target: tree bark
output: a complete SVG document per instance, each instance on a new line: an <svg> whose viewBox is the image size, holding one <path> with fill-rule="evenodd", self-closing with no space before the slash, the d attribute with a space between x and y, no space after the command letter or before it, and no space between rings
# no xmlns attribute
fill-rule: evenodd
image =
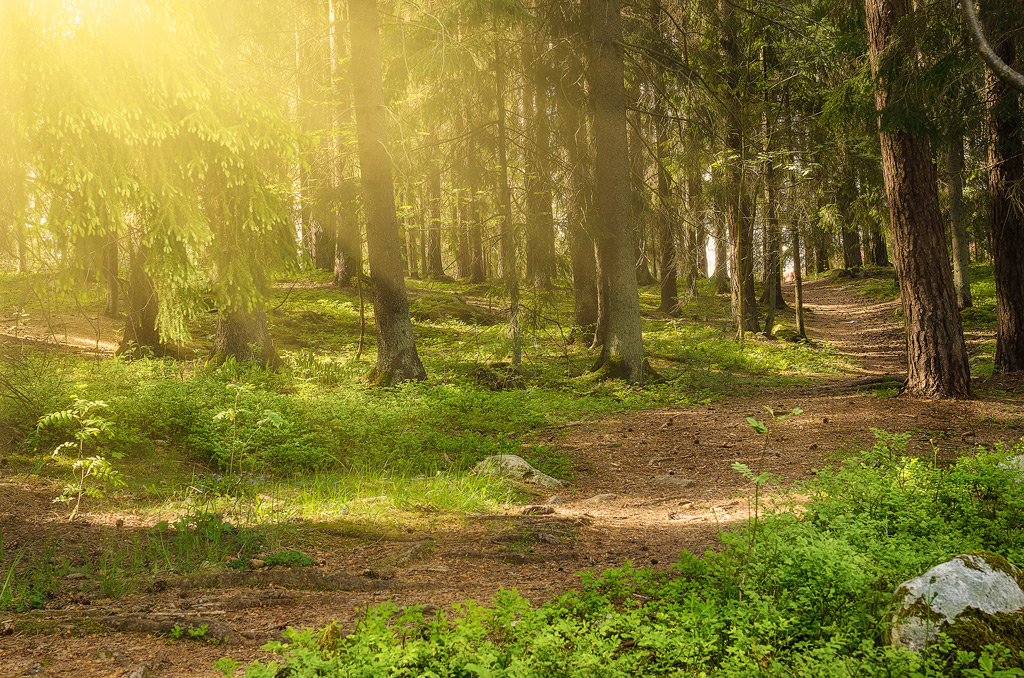
<svg viewBox="0 0 1024 678"><path fill-rule="evenodd" d="M334 155L332 162L335 195L333 207L337 231L334 258L334 285L339 288L347 287L356 275L360 275L362 267L361 228L357 213L357 186L355 181L345 177L346 159L353 155L349 142L344 141L345 133L352 125L351 90L347 85L350 80L342 77L341 64L346 58L343 13L341 0L331 0L329 8L332 92L337 103L332 118L334 129L333 143ZM410 269L414 268L414 252L410 249Z"/></svg>
<svg viewBox="0 0 1024 678"><path fill-rule="evenodd" d="M550 137L548 85L538 46L532 39L526 39L523 48L523 64L525 69L523 93L523 115L533 136L527 142L527 171L524 182L527 213L527 276L531 278L536 289L550 290L553 286L555 258L555 234L553 214L553 198L548 158L550 151Z"/></svg>
<svg viewBox="0 0 1024 678"><path fill-rule="evenodd" d="M443 280L447 278L443 266L441 250L442 213L441 196L441 172L439 167L435 165L430 171L428 184L429 188L430 223L427 244L427 277L433 280Z"/></svg>
<svg viewBox="0 0 1024 678"><path fill-rule="evenodd" d="M989 181L992 227L992 247L996 293L997 327L995 369L1000 374L1024 370L1024 203L1024 117L1021 112L1019 93L989 67L985 76L985 97L989 153ZM1010 27L1017 28L1021 25L1019 4L1004 0L994 4L996 11L988 20L986 27L991 35L1001 35L993 44L993 51L1009 68L1015 65L1016 47Z"/></svg>
<svg viewBox="0 0 1024 678"><path fill-rule="evenodd" d="M953 259L953 275L959 308L964 309L972 306L969 266L969 247L963 203L963 136L958 134L947 146L947 164L951 244Z"/></svg>
<svg viewBox="0 0 1024 678"><path fill-rule="evenodd" d="M740 91L742 56L738 39L739 26L733 3L729 0L719 0L719 9L723 24L721 44L726 64L726 85L724 95L726 104L726 146L730 157L726 171L726 216L734 278L731 285L733 314L740 337L745 332L757 332L759 327L754 286L753 261L753 212L745 173L746 147L744 136L744 107Z"/></svg>
<svg viewBox="0 0 1024 678"><path fill-rule="evenodd" d="M969 368L938 202L936 175L929 143L910 132L883 124L883 114L890 105L919 106L897 83L893 76L906 76L916 62L916 46L907 34L896 32L907 28L900 23L912 13L910 0L866 0L868 36L879 123L883 170L895 243L895 260L905 320L908 358L908 374L905 391L911 395L935 398L965 398L970 396Z"/></svg>
<svg viewBox="0 0 1024 678"><path fill-rule="evenodd" d="M376 0L350 0L353 81L358 153L364 197L368 255L377 339L377 361L368 378L374 385L391 386L406 380L423 380L426 375L415 346L402 267L392 171L388 142L382 80L382 66L379 37L379 21Z"/></svg>
<svg viewBox="0 0 1024 678"><path fill-rule="evenodd" d="M712 170L715 206L714 215L714 244L715 261L713 278L714 282L713 288L714 294L724 294L730 292L729 270L728 266L729 248L727 233L727 212L723 177L716 166Z"/></svg>
<svg viewBox="0 0 1024 678"><path fill-rule="evenodd" d="M126 304L126 321L124 333L115 354L133 358L142 358L148 354L161 356L165 353L157 327L158 304L155 290L151 280L145 270L146 250L136 241L129 250L129 273Z"/></svg>
<svg viewBox="0 0 1024 678"><path fill-rule="evenodd" d="M657 282L650 271L648 260L646 242L646 231L647 205L646 194L648 187L646 182L647 162L645 147L639 129L640 121L635 119L634 124L627 126L631 195L632 243L638 286L648 286Z"/></svg>
<svg viewBox="0 0 1024 678"><path fill-rule="evenodd" d="M279 358L268 330L266 314L262 312L237 311L221 311L218 315L216 332L211 352L211 360L217 364L231 357L239 362L253 361L275 368L279 363Z"/></svg>
<svg viewBox="0 0 1024 678"><path fill-rule="evenodd" d="M106 301L104 315L110 318L118 318L120 314L120 298L119 261L118 241L115 233L106 234L102 255L103 259L103 271L106 289Z"/></svg>
<svg viewBox="0 0 1024 678"><path fill-rule="evenodd" d="M515 235L513 229L512 204L507 151L507 128L505 98L506 94L506 81L502 45L496 40L495 51L495 79L498 114L499 194L499 206L501 210L501 224L499 229L502 276L510 302L509 319L512 342L512 367L518 369L521 363L520 308L520 293L516 258Z"/></svg>
<svg viewBox="0 0 1024 678"><path fill-rule="evenodd" d="M596 194L598 229L595 238L602 276L607 286L607 326L601 355L595 366L610 377L621 378L633 384L642 384L646 377L638 288L633 253L630 195L629 152L627 141L621 12L619 0L587 0L592 20L590 82L595 115L596 167Z"/></svg>

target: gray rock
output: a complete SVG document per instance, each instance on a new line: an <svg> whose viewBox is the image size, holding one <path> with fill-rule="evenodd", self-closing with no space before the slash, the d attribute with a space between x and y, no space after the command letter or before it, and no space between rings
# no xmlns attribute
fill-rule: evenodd
<svg viewBox="0 0 1024 678"><path fill-rule="evenodd" d="M587 504L596 505L605 504L618 499L618 495L611 493L605 493L596 495L585 500L583 503Z"/></svg>
<svg viewBox="0 0 1024 678"><path fill-rule="evenodd" d="M901 605L895 616L890 640L894 646L920 651L936 639L937 634L955 629L959 618L966 612L990 616L999 613L1020 613L1024 608L1024 590L1021 585L1024 575L1021 570L998 555L980 552L958 556L938 565L921 575L902 584L895 593Z"/></svg>
<svg viewBox="0 0 1024 678"><path fill-rule="evenodd" d="M480 475L505 476L517 480L549 487L567 487L568 483L554 478L534 468L522 458L516 455L495 455L486 458L477 464L472 473Z"/></svg>
<svg viewBox="0 0 1024 678"><path fill-rule="evenodd" d="M553 495L546 500L546 503L551 504L560 504L566 502L566 498L560 495Z"/></svg>
<svg viewBox="0 0 1024 678"><path fill-rule="evenodd" d="M1024 474L1024 455L1019 455L1009 458L998 466L1001 468L1013 472L1017 477L1018 482L1022 474Z"/></svg>
<svg viewBox="0 0 1024 678"><path fill-rule="evenodd" d="M659 484L671 485L681 488L687 488L692 487L697 484L695 481L671 475L658 475L652 481Z"/></svg>

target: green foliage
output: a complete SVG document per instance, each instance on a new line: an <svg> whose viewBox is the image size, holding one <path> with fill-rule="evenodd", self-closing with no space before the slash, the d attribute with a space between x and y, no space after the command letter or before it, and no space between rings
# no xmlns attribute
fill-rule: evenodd
<svg viewBox="0 0 1024 678"><path fill-rule="evenodd" d="M289 567L307 567L316 564L314 559L298 551L289 550L271 552L261 558L267 567L277 565Z"/></svg>
<svg viewBox="0 0 1024 678"><path fill-rule="evenodd" d="M38 428L57 427L69 430L69 435L74 439L60 444L51 452L51 458L57 458L63 451L73 451L77 456L72 462L72 480L64 486L62 494L53 501L68 503L75 500L75 505L68 519L74 519L78 512L82 497L102 498L104 491L94 483L101 482L111 486L124 486L124 481L119 472L113 468L102 452L87 456L86 451L97 447L100 436L106 433L111 424L109 420L97 414L98 410L107 409L107 404L102 401L86 401L75 397L71 408L45 415L39 419ZM122 458L123 454L111 451L111 457Z"/></svg>
<svg viewBox="0 0 1024 678"><path fill-rule="evenodd" d="M272 643L265 647L282 655L273 662L251 664L245 676L261 678L285 674L292 676L462 675L489 676L675 676L679 675L848 677L861 676L1015 676L1017 661L1005 648L990 646L977 653L958 650L949 641L923 656L885 645L891 617L890 599L896 584L959 552L994 548L1019 561L1024 556L1020 520L1024 495L1017 473L1004 466L1007 455L1024 453L1024 440L993 452L979 451L948 467L905 455L906 436L879 432L874 448L824 471L804 489L812 499L798 512L769 512L758 524L722 534L723 548L700 559L686 552L668 575L626 566L597 575L583 573L580 588L536 609L514 592L501 592L487 608L470 602L432 616L419 609L384 604L370 609L351 635L343 638L332 625L322 632L290 630L287 643Z"/></svg>
<svg viewBox="0 0 1024 678"><path fill-rule="evenodd" d="M69 566L66 560L58 557L58 544L48 540L39 557L24 563L24 553L20 552L12 556L2 546L2 531L0 531L0 610L22 612L43 607L54 595L55 591L59 588L60 580L68 572Z"/></svg>

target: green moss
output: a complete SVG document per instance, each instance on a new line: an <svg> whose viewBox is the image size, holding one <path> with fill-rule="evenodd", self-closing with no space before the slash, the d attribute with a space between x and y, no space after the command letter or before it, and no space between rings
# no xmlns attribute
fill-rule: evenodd
<svg viewBox="0 0 1024 678"><path fill-rule="evenodd" d="M957 649L969 651L978 654L988 645L1000 645L1010 650L1010 656L1007 660L1006 667L1024 668L1024 612L987 614L975 608L968 608L951 623L943 625L942 630L953 642Z"/></svg>

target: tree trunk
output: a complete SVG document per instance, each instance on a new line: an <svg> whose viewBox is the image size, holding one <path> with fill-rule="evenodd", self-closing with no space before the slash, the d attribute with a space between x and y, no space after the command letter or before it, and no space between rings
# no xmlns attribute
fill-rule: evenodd
<svg viewBox="0 0 1024 678"><path fill-rule="evenodd" d="M963 204L963 135L958 135L947 147L947 163L950 221L951 245L953 257L953 274L958 303L961 309L971 307L973 302L970 287L969 258L969 246Z"/></svg>
<svg viewBox="0 0 1024 678"><path fill-rule="evenodd" d="M856 177L853 164L853 159L848 151L844 150L841 160L842 168L842 177L837 192L837 200L840 216L842 220L841 238L843 253L843 266L846 270L863 267L860 232L855 223L855 216L853 212L853 205L857 195Z"/></svg>
<svg viewBox="0 0 1024 678"><path fill-rule="evenodd" d="M131 247L129 253L129 273L126 304L126 321L124 333L116 353L127 357L136 358L144 357L148 354L161 356L165 353L157 328L158 301L152 282L145 270L146 250L136 241Z"/></svg>
<svg viewBox="0 0 1024 678"><path fill-rule="evenodd" d="M506 80L501 42L496 40L495 51L495 78L498 115L499 193L499 206L501 210L500 247L502 274L510 304L509 316L510 332L512 339L512 367L517 370L521 364L520 309L520 292L516 259L515 236L513 229L512 204L507 151L507 128L505 98L506 94Z"/></svg>
<svg viewBox="0 0 1024 678"><path fill-rule="evenodd" d="M118 318L120 314L120 302L119 257L117 236L113 232L106 235L102 254L103 260L103 272L106 289L106 301L104 315L110 318Z"/></svg>
<svg viewBox="0 0 1024 678"><path fill-rule="evenodd" d="M431 170L429 176L429 183L430 226L428 231L427 250L427 277L433 280L443 280L447 278L444 271L441 250L442 213L441 196L441 172L439 167L435 165Z"/></svg>
<svg viewBox="0 0 1024 678"><path fill-rule="evenodd" d="M714 294L724 294L730 292L729 267L728 269L729 246L727 234L727 210L723 180L717 167L712 169L715 205L714 216L715 263L713 276L714 280L713 290Z"/></svg>
<svg viewBox="0 0 1024 678"><path fill-rule="evenodd" d="M567 164L566 224L574 298L574 326L571 338L593 344L597 329L599 299L595 248L592 234L596 231L594 202L593 159L590 127L586 107L585 79L581 62L565 40L555 43L559 53L554 57L565 66L555 84L561 143L565 149Z"/></svg>
<svg viewBox="0 0 1024 678"><path fill-rule="evenodd" d="M601 354L595 366L609 376L623 379L636 385L645 381L645 365L638 288L633 253L630 195L629 154L626 131L626 108L620 4L619 0L588 0L592 24L592 42L590 82L595 115L594 133L597 148L596 169L596 195L598 226L595 238L602 277L607 286L607 325Z"/></svg>
<svg viewBox="0 0 1024 678"><path fill-rule="evenodd" d="M721 41L727 67L724 97L726 101L726 143L730 158L726 172L726 216L734 277L731 288L733 313L739 336L746 332L757 332L759 328L757 315L753 268L753 212L744 167L746 156L744 133L744 107L740 95L740 73L742 57L738 40L739 27L734 6L730 0L719 0L719 8L723 24Z"/></svg>
<svg viewBox="0 0 1024 678"><path fill-rule="evenodd" d="M995 369L1000 374L1024 370L1024 205L1024 122L1018 93L986 66L985 87L989 149L989 181L992 227L992 247L996 293L997 327ZM1021 23L1018 3L1003 0L995 5L997 9L988 20L986 28L992 40L992 50L1010 69L1015 66L1016 46L1010 28L1018 28Z"/></svg>
<svg viewBox="0 0 1024 678"><path fill-rule="evenodd" d="M335 128L333 138L334 156L332 160L334 189L335 193L332 208L336 214L335 221L337 230L334 257L334 285L339 288L347 287L362 268L361 229L357 213L357 186L354 180L345 178L346 159L353 155L350 142L345 141L345 133L352 127L351 90L348 86L350 79L343 78L340 65L346 58L343 13L340 0L331 0L329 8L332 92L336 102L332 119ZM410 268L413 268L414 254L410 248Z"/></svg>
<svg viewBox="0 0 1024 678"><path fill-rule="evenodd" d="M870 57L875 81L876 106L878 111L883 173L890 209L890 217L895 243L895 260L905 320L908 358L908 375L905 391L912 395L936 398L964 398L970 395L969 367L952 278L943 226L938 204L936 175L928 142L910 132L881 125L882 113L891 105L921 104L908 99L909 92L900 88L893 73L880 73L882 54L894 49L902 51L895 56L902 72L894 74L911 82L915 80L907 71L916 63L916 46L903 35L897 44L895 37L896 28L911 12L910 0L866 0Z"/></svg>
<svg viewBox="0 0 1024 678"><path fill-rule="evenodd" d="M683 229L684 240L682 270L686 296L691 297L696 296L701 248L705 247L704 241L701 235L703 223L703 185L700 175L692 172L687 178L685 190L686 222ZM704 267L706 271L706 252L704 252Z"/></svg>
<svg viewBox="0 0 1024 678"><path fill-rule="evenodd" d="M222 311L218 315L216 332L211 352L211 360L216 363L220 363L231 357L239 362L255 361L270 367L276 367L280 362L268 330L266 314L262 312Z"/></svg>
<svg viewBox="0 0 1024 678"><path fill-rule="evenodd" d="M523 118L532 134L526 141L527 170L524 180L527 232L527 276L532 279L535 289L551 290L553 286L555 257L555 237L553 213L553 199L548 162L548 155L550 151L550 131L546 75L534 40L528 39L523 44L523 64L525 71L523 83Z"/></svg>
<svg viewBox="0 0 1024 678"><path fill-rule="evenodd" d="M646 239L647 202L646 197L647 186L646 182L647 162L643 141L639 131L640 121L636 120L634 125L628 125L629 168L631 210L631 220L633 260L635 265L638 285L643 286L653 285L656 281L650 271L647 254Z"/></svg>
<svg viewBox="0 0 1024 678"><path fill-rule="evenodd" d="M426 375L415 346L402 267L391 162L388 141L382 80L382 67L379 37L379 22L376 0L350 0L353 81L358 153L364 197L368 255L377 339L377 361L368 378L374 385L391 386L406 380L423 380Z"/></svg>

